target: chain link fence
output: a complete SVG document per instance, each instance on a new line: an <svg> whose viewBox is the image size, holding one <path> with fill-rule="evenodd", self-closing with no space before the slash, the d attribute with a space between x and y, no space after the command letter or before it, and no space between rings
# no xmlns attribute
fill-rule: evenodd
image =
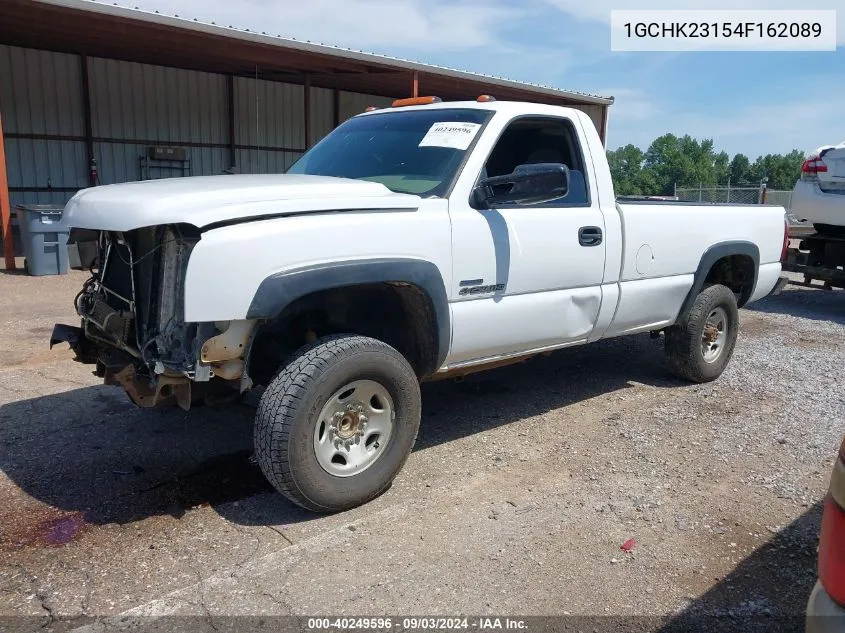
<svg viewBox="0 0 845 633"><path fill-rule="evenodd" d="M689 201L709 203L754 204L769 204L782 206L789 210L791 206L792 191L767 189L762 187L693 187L689 188L676 188L675 194L680 201Z"/></svg>

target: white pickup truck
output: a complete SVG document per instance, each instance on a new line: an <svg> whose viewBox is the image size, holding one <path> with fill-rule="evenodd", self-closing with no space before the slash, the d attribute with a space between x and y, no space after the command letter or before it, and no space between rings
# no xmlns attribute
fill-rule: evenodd
<svg viewBox="0 0 845 633"><path fill-rule="evenodd" d="M738 307L778 291L786 230L785 211L779 207L616 201L603 145L589 117L571 108L489 100L447 103L427 97L360 114L339 126L282 175L222 175L103 186L79 191L64 210L79 240L87 233L100 242L99 262L75 302L82 326L56 325L50 345L64 340L110 384L120 384L139 407L174 402L187 409L196 400L263 387L253 433L258 462L273 486L294 502L315 511L335 511L360 505L383 492L401 469L416 439L421 413L420 382L498 366L542 352L640 332L664 332L668 365L679 377L700 382L718 378L732 355L738 331Z"/></svg>

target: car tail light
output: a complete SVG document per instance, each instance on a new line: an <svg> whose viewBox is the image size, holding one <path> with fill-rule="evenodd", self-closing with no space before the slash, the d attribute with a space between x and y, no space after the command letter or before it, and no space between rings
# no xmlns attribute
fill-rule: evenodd
<svg viewBox="0 0 845 633"><path fill-rule="evenodd" d="M843 442L831 479L829 493L825 501L819 545L818 563L820 580L830 597L841 605L845 605L845 508L845 459L845 442Z"/></svg>
<svg viewBox="0 0 845 633"><path fill-rule="evenodd" d="M803 162L801 167L802 177L809 176L810 178L814 178L816 174L829 171L826 165L820 156L814 156L809 158Z"/></svg>

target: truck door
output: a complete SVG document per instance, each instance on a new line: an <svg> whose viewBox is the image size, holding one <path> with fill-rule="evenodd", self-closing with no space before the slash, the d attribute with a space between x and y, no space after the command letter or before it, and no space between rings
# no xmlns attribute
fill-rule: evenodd
<svg viewBox="0 0 845 633"><path fill-rule="evenodd" d="M484 178L512 173L517 166L534 163L564 163L570 170L569 194L554 201L530 205L504 204L493 208L482 208L457 188L458 194L450 197L453 244L453 280L450 292L453 316L453 344L447 364L454 365L585 342L594 329L601 304L606 252L604 220L573 120L562 117L531 116L514 118L502 129L477 172L476 184Z"/></svg>

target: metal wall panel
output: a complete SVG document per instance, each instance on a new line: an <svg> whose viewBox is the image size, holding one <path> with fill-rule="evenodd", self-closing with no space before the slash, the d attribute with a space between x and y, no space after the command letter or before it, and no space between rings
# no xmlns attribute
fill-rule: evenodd
<svg viewBox="0 0 845 633"><path fill-rule="evenodd" d="M88 62L92 117L92 129L94 137L104 138L144 140L177 145L181 142L210 143L227 143L226 76L108 59L89 58Z"/></svg>
<svg viewBox="0 0 845 633"><path fill-rule="evenodd" d="M382 107L389 107L395 99L393 98L376 96L344 91L340 91L340 121L342 122L351 117L361 113L369 106Z"/></svg>
<svg viewBox="0 0 845 633"><path fill-rule="evenodd" d="M334 91L329 89L319 88L311 88L311 100L310 104L311 124L311 139L312 145L328 134L334 127Z"/></svg>
<svg viewBox="0 0 845 633"><path fill-rule="evenodd" d="M94 142L94 154L98 162L99 184L109 184L141 180L142 174L140 158L147 153L148 144L103 142ZM186 147L188 159L184 171L180 162L157 161L150 171L149 178L211 175L220 174L228 167L228 150L223 148L199 147ZM160 143L168 145L179 145L178 141L163 139Z"/></svg>
<svg viewBox="0 0 845 633"><path fill-rule="evenodd" d="M64 206L73 194L70 192L10 192L10 204L14 213L16 205L23 204L42 204L49 205ZM13 230L17 231L17 218L13 218ZM16 246L16 254L21 255L23 251Z"/></svg>
<svg viewBox="0 0 845 633"><path fill-rule="evenodd" d="M246 150L242 149L236 151L238 169L239 173L264 174L280 174L285 172L302 153L298 153L262 150Z"/></svg>
<svg viewBox="0 0 845 633"><path fill-rule="evenodd" d="M190 163L189 170L182 171L177 163L172 163L173 169L165 168L166 162L157 162L150 174L152 178L219 174L227 165L225 144L228 140L228 117L226 109L226 78L221 75L99 58L88 58L93 137L101 139L123 139L145 142L141 143L97 142L93 145L98 164L101 184L140 180L142 175L139 159L151 144L180 146L193 143L219 144L220 148L186 147Z"/></svg>
<svg viewBox="0 0 845 633"><path fill-rule="evenodd" d="M32 188L59 187L84 187L87 183L87 175L85 165L85 146L83 142L68 141L20 139L8 138L5 142L9 188L23 187Z"/></svg>
<svg viewBox="0 0 845 633"><path fill-rule="evenodd" d="M69 136L82 136L84 132L80 60L78 56L0 45L0 108L5 133L47 134Z"/></svg>
<svg viewBox="0 0 845 633"><path fill-rule="evenodd" d="M234 81L235 127L235 142L239 145L284 148L300 150L305 148L304 102L304 87L299 85L237 77Z"/></svg>
<svg viewBox="0 0 845 633"><path fill-rule="evenodd" d="M311 118L312 140L315 142L330 132L334 127L334 97L332 89L312 88L311 107ZM340 123L355 115L362 113L368 106L389 107L394 99L390 97L383 97L345 91L339 91L339 117Z"/></svg>
<svg viewBox="0 0 845 633"><path fill-rule="evenodd" d="M139 160L150 144L186 146L191 166L185 175L218 174L229 165L229 137L227 103L227 79L222 75L91 57L88 63L94 149L102 184L137 180L142 176ZM7 138L6 148L10 188L72 188L88 186L84 130L81 62L79 56L0 45L0 105L6 134L30 134L75 137L71 140ZM235 144L249 147L235 150L239 170L243 173L281 173L291 165L306 147L303 86L248 78L234 78ZM311 90L311 143L318 141L334 128L334 91L314 86ZM393 99L346 91L339 91L339 117L341 122L371 106L388 107ZM12 192L13 202L64 202L72 193L49 191L45 192ZM597 104L577 106L588 114L600 131L604 107ZM154 177L183 175L179 170L157 170Z"/></svg>
<svg viewBox="0 0 845 633"><path fill-rule="evenodd" d="M10 188L80 187L86 184L84 141L11 138L14 134L27 134L81 137L84 133L80 58L72 55L0 45L0 112L3 118L8 182ZM73 193L60 191L24 192L12 190L10 194L10 204L50 204L63 205Z"/></svg>
<svg viewBox="0 0 845 633"><path fill-rule="evenodd" d="M98 159L100 185L140 180L142 176L140 158L146 154L147 145L124 143L106 143L96 142L94 146L94 152ZM151 167L149 177L153 179L171 177L210 175L220 174L228 165L228 150L223 148L187 147L187 154L189 161L182 171L182 163L157 161L154 167Z"/></svg>

